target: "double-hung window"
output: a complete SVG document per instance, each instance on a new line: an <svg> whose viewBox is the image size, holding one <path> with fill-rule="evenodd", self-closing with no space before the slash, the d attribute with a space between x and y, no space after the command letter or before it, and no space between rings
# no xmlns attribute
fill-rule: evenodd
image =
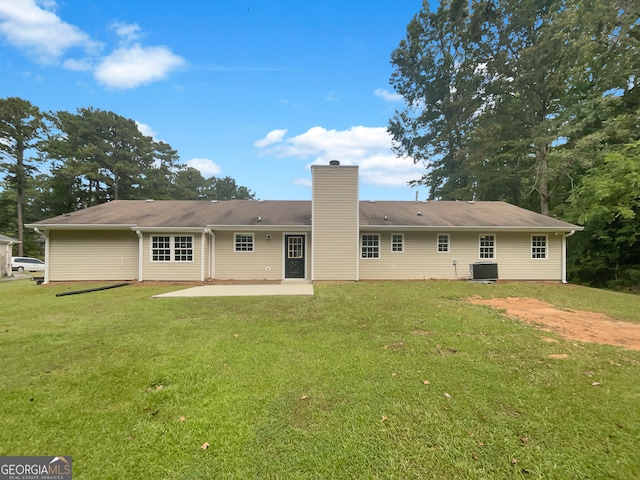
<svg viewBox="0 0 640 480"><path fill-rule="evenodd" d="M379 251L380 247L379 236L378 234L363 234L361 238L361 258L379 258Z"/></svg>
<svg viewBox="0 0 640 480"><path fill-rule="evenodd" d="M254 233L236 233L234 236L234 252L254 252Z"/></svg>
<svg viewBox="0 0 640 480"><path fill-rule="evenodd" d="M151 260L154 262L189 262L193 261L193 236L181 236L159 235L153 235L151 238Z"/></svg>
<svg viewBox="0 0 640 480"><path fill-rule="evenodd" d="M391 237L391 251L394 252L403 252L404 250L404 235L402 234L392 234Z"/></svg>
<svg viewBox="0 0 640 480"><path fill-rule="evenodd" d="M437 252L440 253L448 253L449 251L449 235L447 234L438 234L437 239Z"/></svg>
<svg viewBox="0 0 640 480"><path fill-rule="evenodd" d="M531 259L547 259L547 235L532 235L531 246Z"/></svg>
<svg viewBox="0 0 640 480"><path fill-rule="evenodd" d="M189 236L174 236L174 261L193 261L193 237Z"/></svg>
<svg viewBox="0 0 640 480"><path fill-rule="evenodd" d="M479 259L491 259L495 258L495 245L496 247L495 235L488 235L480 235L479 240Z"/></svg>

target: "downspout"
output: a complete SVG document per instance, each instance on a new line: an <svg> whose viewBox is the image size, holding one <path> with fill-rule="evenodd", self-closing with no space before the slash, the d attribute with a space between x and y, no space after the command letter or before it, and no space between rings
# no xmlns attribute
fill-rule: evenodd
<svg viewBox="0 0 640 480"><path fill-rule="evenodd" d="M138 260L138 281L141 282L143 281L143 246L144 248L143 241L143 235L141 231L139 230L135 230L135 232L138 237L139 241L138 240L139 245Z"/></svg>
<svg viewBox="0 0 640 480"><path fill-rule="evenodd" d="M201 264L200 281L203 282L205 278L205 252L206 254L205 245L205 239L206 231L206 227L201 234Z"/></svg>
<svg viewBox="0 0 640 480"><path fill-rule="evenodd" d="M44 284L48 284L49 282L50 248L50 239L48 230L42 231L35 227L34 230L37 234L44 236L45 240L45 267Z"/></svg>
<svg viewBox="0 0 640 480"><path fill-rule="evenodd" d="M209 251L208 274L208 278L214 278L215 273L214 266L215 241L215 235L211 229L208 225L205 229L205 233L207 233L210 237Z"/></svg>
<svg viewBox="0 0 640 480"><path fill-rule="evenodd" d="M575 230L571 230L568 234L563 234L562 241L562 283L567 285L567 265L566 267L567 260L567 256L566 239L571 236L575 234Z"/></svg>

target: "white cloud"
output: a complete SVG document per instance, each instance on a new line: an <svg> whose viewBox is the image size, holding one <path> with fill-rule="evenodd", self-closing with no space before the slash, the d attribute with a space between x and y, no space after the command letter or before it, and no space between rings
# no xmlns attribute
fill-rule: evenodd
<svg viewBox="0 0 640 480"><path fill-rule="evenodd" d="M142 36L140 27L137 23L131 24L124 22L115 22L110 25L110 27L125 43L130 43L141 38Z"/></svg>
<svg viewBox="0 0 640 480"><path fill-rule="evenodd" d="M186 65L185 59L173 53L165 46L146 47L136 44L132 46L119 48L105 58L96 68L94 73L96 80L106 86L118 89L131 89L157 81L165 79L171 71Z"/></svg>
<svg viewBox="0 0 640 480"><path fill-rule="evenodd" d="M284 137L287 133L287 129L283 129L279 130L277 129L269 132L266 137L255 142L254 143L255 147L264 148L273 144L282 142Z"/></svg>
<svg viewBox="0 0 640 480"><path fill-rule="evenodd" d="M343 165L359 165L361 182L371 185L395 187L407 186L407 181L421 177L424 166L414 164L412 159L404 157L398 158L391 148L392 143L391 138L385 127L374 127L354 126L347 130L328 130L322 127L316 126L297 136L286 137L286 130L273 130L264 138L255 142L256 146L263 149L263 153L281 158L295 158L309 160L314 164L326 164L333 159L339 160ZM277 138L277 142L269 141L270 135L272 140Z"/></svg>
<svg viewBox="0 0 640 480"><path fill-rule="evenodd" d="M85 58L79 59L68 58L61 62L64 68L74 71L93 71L96 80L105 86L118 89L130 89L164 79L174 70L187 64L185 59L173 53L165 46L144 46L138 43L132 43L142 38L142 30L137 23L115 22L109 26L120 39L119 46L109 55L100 57L105 44L92 40L90 36L78 27L62 20L55 12L56 0L0 0L0 37L4 37L6 42L22 50L41 64L60 64L62 58L74 49L82 49L86 54Z"/></svg>
<svg viewBox="0 0 640 480"><path fill-rule="evenodd" d="M187 166L194 168L200 171L202 175L206 178L217 175L221 172L221 168L213 161L209 159L201 158L194 158L186 162Z"/></svg>
<svg viewBox="0 0 640 480"><path fill-rule="evenodd" d="M157 137L157 132L150 127L149 125L136 121L135 122L139 131L144 135L150 137L154 139Z"/></svg>
<svg viewBox="0 0 640 480"><path fill-rule="evenodd" d="M79 28L63 21L52 11L56 3L52 1L40 2L39 6L35 0L1 0L0 5L0 35L4 36L7 42L23 50L29 55L34 57L39 63L48 64L56 63L67 51L73 48L81 48L88 52L95 52L100 49L101 44L92 40L89 36Z"/></svg>
<svg viewBox="0 0 640 480"><path fill-rule="evenodd" d="M403 97L397 93L391 92L386 89L383 89L379 88L374 91L374 95L383 99L384 101L389 102L398 102L403 100Z"/></svg>

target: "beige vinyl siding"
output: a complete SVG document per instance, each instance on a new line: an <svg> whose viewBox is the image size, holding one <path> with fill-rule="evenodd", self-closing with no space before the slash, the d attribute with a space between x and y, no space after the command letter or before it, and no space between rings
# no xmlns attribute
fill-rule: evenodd
<svg viewBox="0 0 640 480"><path fill-rule="evenodd" d="M361 280L426 279L469 279L469 265L476 262L494 262L498 264L499 278L505 280L547 280L560 281L562 277L562 260L561 255L562 235L547 234L547 259L531 259L531 233L504 233L487 231L482 233L495 235L495 259L479 259L479 232L409 232L404 234L404 252L391 252L391 233L380 233L380 259L360 259L359 271ZM440 254L437 250L437 235L449 233L449 252ZM452 265L455 258L457 265Z"/></svg>
<svg viewBox="0 0 640 480"><path fill-rule="evenodd" d="M143 250L142 254L143 264L143 280L164 281L200 281L201 277L202 245L202 236L200 232L188 233L173 232L169 233L157 232L155 233L143 233ZM151 256L151 238L154 236L169 236L172 243L175 236L188 237L192 237L193 241L193 261L187 261L167 261L152 261Z"/></svg>
<svg viewBox="0 0 640 480"><path fill-rule="evenodd" d="M422 232L410 232L404 234L403 252L392 252L392 235L402 232L365 232L365 234L379 234L379 258L361 258L360 251L358 253L360 265L359 266L360 280L377 279L393 280L408 279L421 279L430 278L427 274L428 259L429 257L427 237L431 236L435 239L433 235ZM361 236L358 241L361 242Z"/></svg>
<svg viewBox="0 0 640 480"><path fill-rule="evenodd" d="M215 263L214 270L216 279L225 280L229 279L242 280L280 280L284 277L283 270L283 237L282 232L244 232L218 231L215 235ZM250 252L235 252L235 233L241 233L245 235L249 233L254 233L254 250ZM266 238L270 234L270 239Z"/></svg>
<svg viewBox="0 0 640 480"><path fill-rule="evenodd" d="M547 259L531 259L531 233L505 233L497 235L497 256L499 277L504 279L523 280L562 280L562 234L547 233Z"/></svg>
<svg viewBox="0 0 640 480"><path fill-rule="evenodd" d="M135 233L131 231L58 231L52 230L49 235L49 256L47 260L49 271L49 281L94 280L136 280L138 275L138 239Z"/></svg>
<svg viewBox="0 0 640 480"><path fill-rule="evenodd" d="M313 280L358 280L359 235L358 230L358 168L342 166L312 166L313 184L312 218L313 226L313 241L312 245L313 261Z"/></svg>

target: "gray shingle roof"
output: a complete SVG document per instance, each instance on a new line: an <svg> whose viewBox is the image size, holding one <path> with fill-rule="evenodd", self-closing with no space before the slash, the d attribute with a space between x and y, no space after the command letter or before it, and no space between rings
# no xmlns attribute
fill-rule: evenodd
<svg viewBox="0 0 640 480"><path fill-rule="evenodd" d="M382 202L360 202L360 226L394 226L474 228L541 228L561 230L572 230L579 227L560 220L530 211L505 202L495 201L462 202L450 201L420 202L394 201Z"/></svg>
<svg viewBox="0 0 640 480"><path fill-rule="evenodd" d="M310 201L271 201L235 200L215 202L206 201L138 200L118 200L37 222L33 226L56 228L88 228L92 226L129 228L133 226L144 228L192 228L244 226L266 227L271 226L287 226L310 227L312 206ZM536 213L504 202L462 202L360 201L360 225L364 228L376 227L381 228L457 228L542 229L557 231L569 231L583 228L572 224Z"/></svg>

